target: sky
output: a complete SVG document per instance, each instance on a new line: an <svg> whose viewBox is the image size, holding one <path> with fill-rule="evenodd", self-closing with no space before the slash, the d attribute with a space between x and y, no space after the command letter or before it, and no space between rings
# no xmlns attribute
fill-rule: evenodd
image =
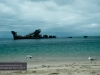
<svg viewBox="0 0 100 75"><path fill-rule="evenodd" d="M92 36L100 36L100 0L0 0L0 38L11 38L12 36L11 31L16 31L18 35L25 35L34 31L37 29L41 29L41 34L44 35L44 34L51 35L56 35L57 37L76 36L85 36L83 35Z"/></svg>

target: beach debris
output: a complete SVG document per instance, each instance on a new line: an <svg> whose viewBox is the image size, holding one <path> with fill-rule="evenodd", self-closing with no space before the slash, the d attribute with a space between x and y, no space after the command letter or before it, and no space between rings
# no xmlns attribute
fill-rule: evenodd
<svg viewBox="0 0 100 75"><path fill-rule="evenodd" d="M92 61L96 60L98 60L90 57L87 59L91 61L92 64Z"/></svg>
<svg viewBox="0 0 100 75"><path fill-rule="evenodd" d="M31 60L32 56L31 55L27 55L26 59L30 58Z"/></svg>
<svg viewBox="0 0 100 75"><path fill-rule="evenodd" d="M45 65L40 66L43 68L47 66Z"/></svg>
<svg viewBox="0 0 100 75"><path fill-rule="evenodd" d="M48 74L50 75L58 75L60 73L55 73L57 72L53 73Z"/></svg>

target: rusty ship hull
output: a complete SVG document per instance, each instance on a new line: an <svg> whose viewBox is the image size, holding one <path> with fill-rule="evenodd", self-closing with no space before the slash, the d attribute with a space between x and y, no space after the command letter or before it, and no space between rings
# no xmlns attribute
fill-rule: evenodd
<svg viewBox="0 0 100 75"><path fill-rule="evenodd" d="M41 39L52 38L56 38L56 36L52 35L41 35L40 33L41 31L42 30L38 29L33 32L23 36L19 35L17 35L17 32L13 31L11 31L12 35L13 35L14 40L21 39Z"/></svg>

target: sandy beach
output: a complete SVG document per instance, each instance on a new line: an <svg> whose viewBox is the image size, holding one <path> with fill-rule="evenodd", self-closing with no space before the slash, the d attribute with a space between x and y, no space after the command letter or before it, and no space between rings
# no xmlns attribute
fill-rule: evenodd
<svg viewBox="0 0 100 75"><path fill-rule="evenodd" d="M0 75L100 75L100 38L96 37L82 38L84 37L78 37L70 39L68 38L62 38L52 39L32 40L19 40L14 41L11 39L5 39L0 42L0 62L27 62L27 70L21 71L0 71ZM98 59L91 63L91 61L87 59L89 58L87 57L92 57L94 59ZM32 57L30 60L29 56L26 60L27 55L31 55Z"/></svg>
<svg viewBox="0 0 100 75"><path fill-rule="evenodd" d="M77 62L79 61L74 62L76 61L72 62L55 62L51 61L53 62L40 62L42 63L38 62L30 63L29 61L27 64L27 71L0 71L0 75L100 75L100 61L93 61L91 64L90 61L86 61L82 62L84 61Z"/></svg>

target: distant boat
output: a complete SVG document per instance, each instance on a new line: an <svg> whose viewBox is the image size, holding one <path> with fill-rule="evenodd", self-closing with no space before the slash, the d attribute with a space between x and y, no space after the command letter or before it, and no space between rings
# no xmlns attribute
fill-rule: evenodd
<svg viewBox="0 0 100 75"><path fill-rule="evenodd" d="M88 38L88 36L84 36L84 38Z"/></svg>
<svg viewBox="0 0 100 75"><path fill-rule="evenodd" d="M42 35L40 34L41 30L39 29L35 30L35 31L28 34L24 36L18 35L17 36L17 32L13 31L10 32L14 35L13 36L14 40L21 39L37 39L50 38L56 38L56 36L52 35L47 36L49 35Z"/></svg>
<svg viewBox="0 0 100 75"><path fill-rule="evenodd" d="M72 38L72 36L71 36L67 38Z"/></svg>

